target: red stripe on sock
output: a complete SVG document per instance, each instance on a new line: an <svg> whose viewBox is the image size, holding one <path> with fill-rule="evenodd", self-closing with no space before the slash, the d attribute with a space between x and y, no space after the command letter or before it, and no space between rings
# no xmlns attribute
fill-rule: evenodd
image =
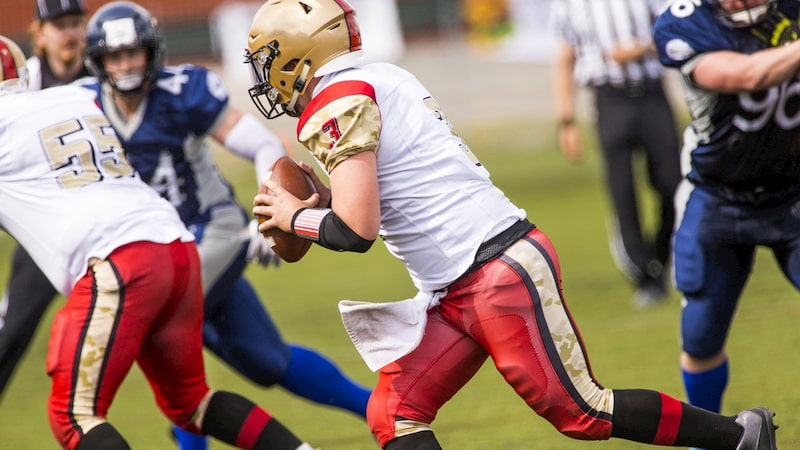
<svg viewBox="0 0 800 450"><path fill-rule="evenodd" d="M254 407L246 419L237 437L236 444L239 447L245 449L253 449L258 438L266 425L272 417L269 413L258 407Z"/></svg>
<svg viewBox="0 0 800 450"><path fill-rule="evenodd" d="M668 446L673 444L676 440L679 429L682 416L682 406L681 402L665 394L661 393L661 415L656 435L652 443L656 445L661 445Z"/></svg>

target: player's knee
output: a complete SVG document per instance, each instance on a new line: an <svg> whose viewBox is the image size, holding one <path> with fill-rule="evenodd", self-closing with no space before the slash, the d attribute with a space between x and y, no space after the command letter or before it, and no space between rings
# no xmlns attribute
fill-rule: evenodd
<svg viewBox="0 0 800 450"><path fill-rule="evenodd" d="M429 450L442 449L430 428L429 424L405 419L398 418L396 419L381 421L369 424L380 447L386 450Z"/></svg>
<svg viewBox="0 0 800 450"><path fill-rule="evenodd" d="M191 433L198 434L202 434L200 420L205 416L209 403L215 392L214 390L209 389L201 397L199 401L186 402L180 405L173 404L168 406L166 405L159 405L165 416L174 424L180 428Z"/></svg>
<svg viewBox="0 0 800 450"><path fill-rule="evenodd" d="M65 411L54 408L51 402L48 413L51 429L57 441L63 449L76 449L82 441L84 436L90 435L93 430L103 425L107 425L106 419L98 416L75 414L70 414ZM104 433L94 434L99 437Z"/></svg>
<svg viewBox="0 0 800 450"><path fill-rule="evenodd" d="M255 361L250 368L243 372L249 379L263 387L269 387L278 384L282 384L288 367L288 361L278 357L275 354L267 358L264 358L260 361Z"/></svg>
<svg viewBox="0 0 800 450"><path fill-rule="evenodd" d="M699 335L693 335L686 333L682 337L682 349L685 354L694 359L701 360L712 358L721 353L724 345L723 341L707 334Z"/></svg>
<svg viewBox="0 0 800 450"><path fill-rule="evenodd" d="M558 432L570 438L580 440L605 440L609 438L611 430L611 421L584 414L582 417L565 420L552 420L548 419Z"/></svg>
<svg viewBox="0 0 800 450"><path fill-rule="evenodd" d="M369 427L376 440L381 448L385 448L385 445L396 438L395 415L387 411L385 399L374 393L379 391L379 387L368 400L366 419Z"/></svg>
<svg viewBox="0 0 800 450"><path fill-rule="evenodd" d="M386 449L429 449L440 448L434 437L429 424L433 419L416 415L412 418L400 417L386 409L386 402L379 399L374 399L374 394L367 403L367 422L380 447ZM438 446L428 446L431 442ZM412 438L405 438L411 435L416 435ZM409 416L411 411L407 411Z"/></svg>
<svg viewBox="0 0 800 450"><path fill-rule="evenodd" d="M706 355L702 355L692 354L685 351L681 352L680 359L680 364L682 369L691 373L700 373L712 370L724 364L727 359L727 354L722 350Z"/></svg>
<svg viewBox="0 0 800 450"><path fill-rule="evenodd" d="M536 411L546 419L562 434L573 439L586 440L602 440L610 438L611 424L609 419L598 417L597 412L605 411L610 414L613 403L613 391L609 389L604 389L592 384L592 388L584 392L581 397L584 405L580 407L573 403L571 407L552 406L546 409Z"/></svg>

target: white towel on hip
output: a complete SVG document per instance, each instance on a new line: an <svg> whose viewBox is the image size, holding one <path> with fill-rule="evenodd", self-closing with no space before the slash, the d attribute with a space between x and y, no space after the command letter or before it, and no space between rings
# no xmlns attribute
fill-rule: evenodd
<svg viewBox="0 0 800 450"><path fill-rule="evenodd" d="M343 300L338 303L342 321L351 340L369 368L373 372L407 354L416 348L422 339L427 321L427 310L437 305L440 299L446 295L446 291L428 292L420 291L414 298L392 302L377 303Z"/></svg>

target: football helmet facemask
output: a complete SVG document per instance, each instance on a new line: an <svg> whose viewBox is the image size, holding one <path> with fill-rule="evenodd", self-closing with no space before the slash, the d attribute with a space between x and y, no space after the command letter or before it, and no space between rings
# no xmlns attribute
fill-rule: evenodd
<svg viewBox="0 0 800 450"><path fill-rule="evenodd" d="M0 35L0 95L21 91L27 89L28 81L28 71L26 67L26 59L25 55L18 45L12 40L6 36Z"/></svg>
<svg viewBox="0 0 800 450"><path fill-rule="evenodd" d="M361 62L362 54L360 33L353 8L344 0L268 0L256 13L249 32L245 63L250 65L253 85L249 90L251 98L261 113L270 120L285 113L291 116L297 116L295 105L298 97L304 93L310 79L357 65Z"/></svg>
<svg viewBox="0 0 800 450"><path fill-rule="evenodd" d="M123 95L141 92L146 83L153 82L164 63L165 51L155 18L145 9L137 4L126 1L116 1L107 4L98 9L87 23L86 37L85 64L91 73ZM116 51L144 46L148 51L146 68L142 78L129 76L117 81L113 80L105 69L102 59L103 55Z"/></svg>
<svg viewBox="0 0 800 450"><path fill-rule="evenodd" d="M745 7L735 11L730 11L725 9L724 4L731 0L709 0L709 2L715 10L717 15L723 23L734 28L750 27L762 21L777 9L777 0L744 0Z"/></svg>

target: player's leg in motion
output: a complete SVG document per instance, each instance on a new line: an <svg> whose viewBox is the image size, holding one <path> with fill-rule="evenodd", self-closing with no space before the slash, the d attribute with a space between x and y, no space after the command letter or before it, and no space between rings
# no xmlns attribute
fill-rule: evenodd
<svg viewBox="0 0 800 450"><path fill-rule="evenodd" d="M293 393L318 403L345 409L365 418L370 391L349 379L331 362L318 353L299 346L284 343L279 333L250 285L244 278L239 278L230 292L230 298L223 300L213 315L206 315L203 332L205 346L237 371L252 381L266 387L278 384ZM205 438L175 427L174 433L180 450L202 450L207 448Z"/></svg>
<svg viewBox="0 0 800 450"><path fill-rule="evenodd" d="M734 418L723 416L688 405L659 392L644 390L610 390L604 388L593 378L580 336L561 296L558 262L552 245L543 234L535 230L524 240L516 243L498 258L450 287L447 296L429 315L429 324L420 347L405 357L381 369L379 384L370 402L369 417L373 431L385 449L439 449L428 427L439 407L466 382L460 368L465 365L468 377L479 352L456 338L459 333L472 339L490 354L501 374L528 405L565 435L577 439L600 440L612 437L662 446L695 446L713 449L774 449L774 427L771 414L765 407L744 411ZM420 388L432 385L449 387L428 390L423 394ZM435 352L447 347L445 354ZM491 285L491 292L481 290Z"/></svg>
<svg viewBox="0 0 800 450"><path fill-rule="evenodd" d="M728 365L724 347L729 328L740 296L746 281L753 264L755 252L753 244L738 245L731 241L732 234L739 233L739 215L726 213L731 207L722 207L715 198L698 189L694 189L688 195L681 221L676 231L674 250L675 276L678 290L683 294L685 300L681 315L681 370L689 403L710 411L720 412L723 396L728 380ZM714 223L711 230L703 224ZM714 255L712 262L706 255ZM691 187L687 184L681 188Z"/></svg>
<svg viewBox="0 0 800 450"><path fill-rule="evenodd" d="M363 416L370 392L350 380L332 363L316 352L284 343L279 333L254 290L242 275L246 262L247 243L231 241L231 236L238 236L247 226L246 216L239 206L214 209L210 222L193 226L202 263L205 298L205 320L203 328L203 339L205 346L236 370L252 381L266 387L278 384L299 395L319 403L342 408ZM173 431L180 450L204 450L207 446L204 438L183 431L175 427Z"/></svg>
<svg viewBox="0 0 800 450"><path fill-rule="evenodd" d="M246 262L247 242L240 242L233 246L230 238L247 229L247 216L238 206L214 210L210 222L194 229L203 266L203 281L206 294L205 309L204 344L222 359L252 381L266 387L278 384L295 394L319 403L344 409L364 417L370 391L349 379L327 358L315 351L295 345L287 345L282 339L278 330L253 288L242 275Z"/></svg>
<svg viewBox="0 0 800 450"><path fill-rule="evenodd" d="M205 316L203 336L205 346L234 369L255 383L267 387L278 384L295 394L319 403L345 409L364 416L370 392L346 378L332 363L317 353L298 346L291 346L284 343L277 329L247 280L241 277L232 286L227 297L218 303L215 311ZM202 436L174 427L174 431L179 450L203 450L207 448L206 439Z"/></svg>
<svg viewBox="0 0 800 450"><path fill-rule="evenodd" d="M531 343L537 361L550 361L542 366L552 374L546 379L559 379L562 389L548 385L543 391L536 388L539 382L523 374L536 374L530 356L523 358L519 353L504 351L508 346L498 346L500 353L491 352L497 366L506 379L534 410L547 419L566 435L583 439L604 439L612 437L662 446L695 446L713 449L735 449L756 435L763 434L762 440L775 439L771 413L757 414L756 423L743 424L743 418L750 418L754 411L744 411L736 418L719 415L681 402L662 393L646 390L607 390L594 380L580 335L568 310L561 292L559 263L554 247L544 234L534 230L524 242L511 247L499 260L489 265L486 276L497 277L510 269L520 277L520 283L510 283L494 295L493 303L508 304L515 299L528 297L529 301L518 303L517 315L536 331L529 334L540 337ZM503 337L490 331L487 349ZM572 411L562 416L563 409L551 410L546 407L554 403ZM613 395L613 411L608 411L608 394ZM603 423L611 419L610 431ZM520 293L520 288L527 290L529 294ZM584 417L576 421L582 411Z"/></svg>
<svg viewBox="0 0 800 450"><path fill-rule="evenodd" d="M27 253L21 246L17 246L13 252L10 277L7 288L0 300L0 396L8 384L17 364L29 345L40 321L48 306L57 294L56 290Z"/></svg>
<svg viewBox="0 0 800 450"><path fill-rule="evenodd" d="M139 363L154 388L158 404L171 420L186 430L210 435L227 443L242 448L269 449L311 449L268 413L248 400L234 393L209 391L205 383L203 368L201 330L202 324L202 313L196 306L201 298L200 282L193 284L190 278L187 282L186 297L172 303L173 309L161 312L163 319L158 322L143 346ZM188 265L200 263L197 254L192 252L190 246L186 246ZM206 389L199 398L194 396L200 388ZM177 273L179 279L189 278L186 273ZM176 335L190 337L177 340Z"/></svg>
<svg viewBox="0 0 800 450"><path fill-rule="evenodd" d="M246 377L263 386L278 384L293 393L318 403L344 409L364 417L370 391L349 379L329 360L317 352L297 345L287 345L284 341L252 287L246 279L240 278L234 285L226 299L222 301L213 316L207 317L204 329L204 340L208 348Z"/></svg>
<svg viewBox="0 0 800 450"><path fill-rule="evenodd" d="M211 391L207 386L203 366L201 329L202 325L202 291L199 275L199 259L193 244L177 242L167 245L144 243L131 244L115 251L108 259L94 264L90 275L79 281L54 323L47 368L54 384L49 406L51 423L58 440L65 448L98 449L129 449L124 439L105 419L116 391L136 359L154 391L158 406L170 420L187 430L211 435L229 444L242 448L295 450L310 448L262 409L243 397L231 393Z"/></svg>

